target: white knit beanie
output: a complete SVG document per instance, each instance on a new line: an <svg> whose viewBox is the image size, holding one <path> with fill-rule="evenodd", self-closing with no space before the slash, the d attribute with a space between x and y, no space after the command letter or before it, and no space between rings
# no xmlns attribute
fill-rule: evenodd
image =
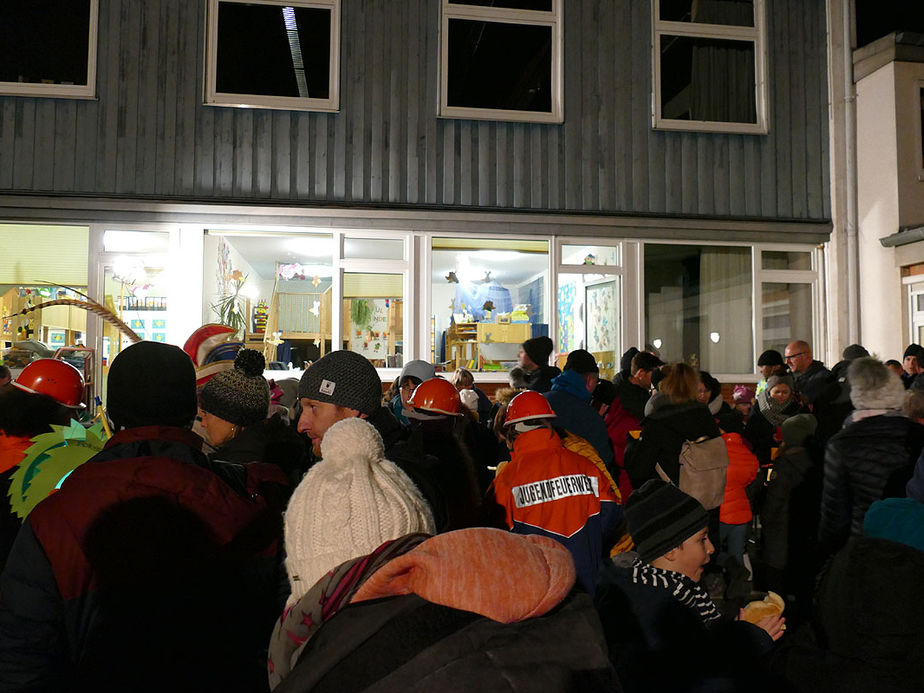
<svg viewBox="0 0 924 693"><path fill-rule="evenodd" d="M857 410L881 409L888 410L894 410L901 409L904 400L905 390L900 378L882 363L874 358L865 357L854 359L848 369L847 379L850 385L850 398L852 403Z"/></svg>
<svg viewBox="0 0 924 693"><path fill-rule="evenodd" d="M392 462L385 459L382 439L374 427L362 418L349 418L337 422L327 430L321 444L322 460L313 466L295 489L285 513L285 531L286 565L291 587L290 606L302 597L319 579L345 561L368 554L385 542L415 532L436 533L431 511L419 491L407 475Z"/></svg>

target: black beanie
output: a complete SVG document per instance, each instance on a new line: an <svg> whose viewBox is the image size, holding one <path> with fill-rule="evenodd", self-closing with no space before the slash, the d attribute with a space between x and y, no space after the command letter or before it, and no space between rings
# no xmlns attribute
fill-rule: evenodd
<svg viewBox="0 0 924 693"><path fill-rule="evenodd" d="M698 501L682 491L676 486L660 479L650 479L630 495L625 506L626 525L641 559L649 563L680 545L686 540L707 526L708 520L706 511Z"/></svg>
<svg viewBox="0 0 924 693"><path fill-rule="evenodd" d="M780 352L771 349L762 352L758 359L757 364L759 366L780 366L784 365L784 360Z"/></svg>
<svg viewBox="0 0 924 693"><path fill-rule="evenodd" d="M380 407L383 394L381 380L375 368L369 360L359 354L344 350L329 353L310 366L301 377L298 389L298 398L306 398L353 409L370 416Z"/></svg>
<svg viewBox="0 0 924 693"><path fill-rule="evenodd" d="M914 356L920 361L924 361L924 347L915 343L911 343L905 350L903 355L903 359L909 356Z"/></svg>
<svg viewBox="0 0 924 693"><path fill-rule="evenodd" d="M861 345L857 344L852 344L844 349L842 353L842 358L845 360L853 360L864 357L869 357L870 355L867 349Z"/></svg>
<svg viewBox="0 0 924 693"><path fill-rule="evenodd" d="M634 356L640 352L635 346L629 348L626 352L624 352L620 360L620 371L627 376L632 374L631 371L631 366Z"/></svg>
<svg viewBox="0 0 924 693"><path fill-rule="evenodd" d="M107 413L118 429L156 425L186 427L194 420L197 412L196 381L195 369L189 356L177 346L149 341L144 341L130 345L114 358L108 375L107 392Z"/></svg>
<svg viewBox="0 0 924 693"><path fill-rule="evenodd" d="M540 336L529 339L522 343L522 347L531 361L538 366L542 366L547 365L550 356L553 350L553 344L551 339L546 336Z"/></svg>
<svg viewBox="0 0 924 693"><path fill-rule="evenodd" d="M592 373L599 373L599 369L595 357L589 352L583 349L574 349L568 355L563 370L572 370L581 375L586 375Z"/></svg>
<svg viewBox="0 0 924 693"><path fill-rule="evenodd" d="M203 387L199 396L200 407L205 411L230 423L245 427L262 421L267 417L270 400L269 386L263 375L266 361L260 352L250 349L242 349L236 356L233 368L222 371L213 376Z"/></svg>

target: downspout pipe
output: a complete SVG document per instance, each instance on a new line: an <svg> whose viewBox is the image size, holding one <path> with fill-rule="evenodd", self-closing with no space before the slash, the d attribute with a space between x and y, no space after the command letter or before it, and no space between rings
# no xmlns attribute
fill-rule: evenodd
<svg viewBox="0 0 924 693"><path fill-rule="evenodd" d="M853 61L852 56L854 44L853 33L854 0L844 0L842 17L844 109L846 187L845 194L845 230L847 261L846 265L848 340L852 344L861 343L860 337L858 226L857 155L856 93L853 77Z"/></svg>

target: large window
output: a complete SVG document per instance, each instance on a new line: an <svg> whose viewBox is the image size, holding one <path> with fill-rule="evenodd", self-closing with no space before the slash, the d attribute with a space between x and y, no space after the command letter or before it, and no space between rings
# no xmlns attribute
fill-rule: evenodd
<svg viewBox="0 0 924 693"><path fill-rule="evenodd" d="M764 0L653 0L654 39L653 44L654 128L669 129L753 133L767 133L767 104Z"/></svg>
<svg viewBox="0 0 924 693"><path fill-rule="evenodd" d="M98 0L8 0L0 3L0 93L27 96L90 98L95 96L96 51L98 12Z"/></svg>
<svg viewBox="0 0 924 693"><path fill-rule="evenodd" d="M822 353L816 342L817 333L814 329L813 316L819 312L817 286L818 272L815 266L816 256L812 251L802 248L789 250L759 250L758 282L760 286L761 309L761 350L774 349L783 354L787 344L794 340L805 340L816 345L815 352Z"/></svg>
<svg viewBox="0 0 924 693"><path fill-rule="evenodd" d="M335 111L339 110L339 0L208 0L205 94L205 103L210 105L301 110Z"/></svg>
<svg viewBox="0 0 924 693"><path fill-rule="evenodd" d="M470 370L505 371L516 365L518 352L522 342L534 336L549 335L548 285L549 273L548 241L454 238L433 238L431 257L431 359L444 363L447 371L463 366Z"/></svg>
<svg viewBox="0 0 924 693"><path fill-rule="evenodd" d="M683 361L712 373L729 374L754 372L753 345L751 248L745 247L646 244L644 248L644 286L645 342L657 350L665 361Z"/></svg>
<svg viewBox="0 0 924 693"><path fill-rule="evenodd" d="M440 36L441 70L439 116L448 117L558 123L563 121L562 92L562 0L442 0L441 32Z"/></svg>

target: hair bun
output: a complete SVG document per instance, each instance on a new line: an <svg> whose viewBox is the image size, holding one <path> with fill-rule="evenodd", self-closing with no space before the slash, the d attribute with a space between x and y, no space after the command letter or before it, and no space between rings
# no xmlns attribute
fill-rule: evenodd
<svg viewBox="0 0 924 693"><path fill-rule="evenodd" d="M234 362L234 369L244 372L244 375L251 377L261 376L265 369L265 358L261 353L255 350L246 348L240 350L237 355Z"/></svg>

